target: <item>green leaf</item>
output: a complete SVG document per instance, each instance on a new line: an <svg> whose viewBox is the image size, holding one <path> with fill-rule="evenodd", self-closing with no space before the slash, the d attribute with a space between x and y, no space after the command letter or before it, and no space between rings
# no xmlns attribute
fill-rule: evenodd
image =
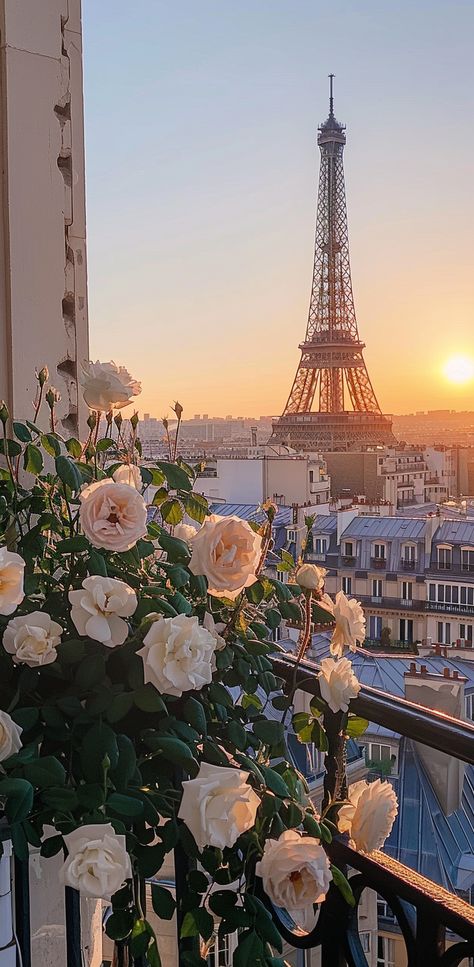
<svg viewBox="0 0 474 967"><path fill-rule="evenodd" d="M63 554L88 550L89 546L87 539L83 535L75 534L77 535L57 542L56 546L56 550L59 554Z"/></svg>
<svg viewBox="0 0 474 967"><path fill-rule="evenodd" d="M270 582L274 590L276 596L279 602L285 602L291 600L292 596L292 593L288 585L286 585L279 581L274 579L269 579Z"/></svg>
<svg viewBox="0 0 474 967"><path fill-rule="evenodd" d="M254 967L263 967L264 945L262 941L254 929L240 934L238 945L234 953L233 962L234 967L249 967L249 965L254 965Z"/></svg>
<svg viewBox="0 0 474 967"><path fill-rule="evenodd" d="M74 438L70 438L65 444L67 450L70 455L76 459L80 459L82 452L82 445L78 440Z"/></svg>
<svg viewBox="0 0 474 967"><path fill-rule="evenodd" d="M191 749L181 740L177 738L169 736L162 736L158 734L154 736L154 748L162 754L164 758L177 765L182 766L185 771L194 777L199 770L198 764L192 753Z"/></svg>
<svg viewBox="0 0 474 967"><path fill-rule="evenodd" d="M176 902L173 896L169 890L157 884L151 884L151 890L152 904L154 912L160 919L167 920L171 920L176 909Z"/></svg>
<svg viewBox="0 0 474 967"><path fill-rule="evenodd" d="M21 442L26 443L30 442L32 439L31 433L27 427L22 423L13 421L13 430L15 435Z"/></svg>
<svg viewBox="0 0 474 967"><path fill-rule="evenodd" d="M12 439L7 439L7 451L10 457L16 457L22 454L22 446L16 441ZM5 440L0 438L0 454L5 455Z"/></svg>
<svg viewBox="0 0 474 967"><path fill-rule="evenodd" d="M188 516L199 523L202 523L209 512L208 502L204 496L192 492L184 498L184 504L185 510Z"/></svg>
<svg viewBox="0 0 474 967"><path fill-rule="evenodd" d="M58 854L63 846L63 839L61 835L56 835L46 839L42 842L41 849L41 855L48 858Z"/></svg>
<svg viewBox="0 0 474 967"><path fill-rule="evenodd" d="M281 551L281 558L285 563L289 564L291 568L295 568L295 562L293 557L287 550L283 549Z"/></svg>
<svg viewBox="0 0 474 967"><path fill-rule="evenodd" d="M253 731L262 742L271 746L278 743L284 739L284 727L281 722L268 720L260 720L253 723Z"/></svg>
<svg viewBox="0 0 474 967"><path fill-rule="evenodd" d="M260 764L260 769L264 777L267 788L271 790L276 795L282 798L286 798L289 797L289 791L287 786L282 777L270 767Z"/></svg>
<svg viewBox="0 0 474 967"><path fill-rule="evenodd" d="M43 792L41 796L42 802L46 805L61 811L69 812L75 809L78 804L78 796L74 789L67 787L50 787Z"/></svg>
<svg viewBox="0 0 474 967"><path fill-rule="evenodd" d="M133 694L133 701L136 706L143 711L148 712L166 712L166 706L162 698L153 685L148 683L135 690Z"/></svg>
<svg viewBox="0 0 474 967"><path fill-rule="evenodd" d="M332 873L334 883L340 891L345 900L351 907L355 907L355 900L353 892L348 881L342 872L335 866L331 864L330 868Z"/></svg>
<svg viewBox="0 0 474 967"><path fill-rule="evenodd" d="M65 784L66 776L66 772L59 760L52 756L42 756L37 760L23 766L23 775L31 784L40 788L46 788L50 786L61 786Z"/></svg>
<svg viewBox="0 0 474 967"><path fill-rule="evenodd" d="M51 434L42 434L41 439L41 443L44 449L49 455L53 457L57 457L61 452L61 447L59 442L55 436Z"/></svg>
<svg viewBox="0 0 474 967"><path fill-rule="evenodd" d="M130 693L120 693L114 697L108 708L106 713L107 719L111 724L118 722L128 714L133 704L133 695Z"/></svg>
<svg viewBox="0 0 474 967"><path fill-rule="evenodd" d="M116 734L108 724L98 722L85 735L82 741L80 752L81 765L86 780L90 782L102 782L104 775L104 759L108 759L110 768L114 769L117 765L119 753Z"/></svg>
<svg viewBox="0 0 474 967"><path fill-rule="evenodd" d="M168 496L168 491L165 487L160 487L155 493L153 497L152 504L153 506L160 507L163 503L163 502L167 500Z"/></svg>
<svg viewBox="0 0 474 967"><path fill-rule="evenodd" d="M311 733L311 739L317 748L322 752L327 752L329 747L328 743L327 734L319 721L315 719L312 724Z"/></svg>
<svg viewBox="0 0 474 967"><path fill-rule="evenodd" d="M200 701L191 697L186 702L183 708L183 720L193 727L196 731L202 735L207 735L207 723L204 708Z"/></svg>
<svg viewBox="0 0 474 967"><path fill-rule="evenodd" d="M174 498L165 501L161 504L160 509L161 514L166 523L171 525L175 525L181 522L183 518L183 510L179 500Z"/></svg>
<svg viewBox="0 0 474 967"><path fill-rule="evenodd" d="M263 599L265 594L264 588L261 583L258 581L250 586L246 588L246 595L249 601L257 606Z"/></svg>
<svg viewBox="0 0 474 967"><path fill-rule="evenodd" d="M247 893L245 900L245 908L256 917L258 932L265 940L281 952L282 950L282 939L277 927L274 923L271 915L261 900L257 897Z"/></svg>
<svg viewBox="0 0 474 967"><path fill-rule="evenodd" d="M109 438L103 438L98 440L96 444L96 448L97 452L103 452L111 448L116 446L115 441Z"/></svg>
<svg viewBox="0 0 474 967"><path fill-rule="evenodd" d="M34 793L33 787L31 783L21 778L9 778L0 780L0 798L6 800L5 805L5 812L8 822L12 824L19 822L27 818L31 811L33 805Z"/></svg>
<svg viewBox="0 0 474 967"><path fill-rule="evenodd" d="M28 443L25 450L24 457L24 470L37 476L41 474L43 467L43 458L41 452L38 447L31 443Z"/></svg>
<svg viewBox="0 0 474 967"><path fill-rule="evenodd" d="M91 549L88 557L88 569L89 575L97 575L107 577L108 575L106 563L105 559L99 552L94 549Z"/></svg>
<svg viewBox="0 0 474 967"><path fill-rule="evenodd" d="M169 579L174 587L178 589L189 584L190 579L190 575L188 571L180 565L173 565L168 572Z"/></svg>
<svg viewBox="0 0 474 967"><path fill-rule="evenodd" d="M176 464L162 461L159 461L157 465L164 475L170 488L177 490L191 491L192 487L192 482L184 470Z"/></svg>
<svg viewBox="0 0 474 967"><path fill-rule="evenodd" d="M134 918L132 913L124 910L119 910L112 913L110 917L107 919L105 929L108 937L109 937L113 940L120 941L126 939L131 933L133 926Z"/></svg>
<svg viewBox="0 0 474 967"><path fill-rule="evenodd" d="M165 479L165 475L159 470L155 468L151 467L147 468L151 475L151 482L153 486L160 487L163 483Z"/></svg>
<svg viewBox="0 0 474 967"><path fill-rule="evenodd" d="M260 699L256 694L251 693L249 694L243 694L241 702L242 708L246 709L252 707L260 711L264 708Z"/></svg>
<svg viewBox="0 0 474 967"><path fill-rule="evenodd" d="M264 617L265 622L269 628L273 630L281 624L282 617L280 613L275 609L269 609L266 613Z"/></svg>
<svg viewBox="0 0 474 967"><path fill-rule="evenodd" d="M143 803L138 799L120 793L114 792L109 795L106 804L107 807L119 815L129 817L136 817L142 815L144 808Z"/></svg>
<svg viewBox="0 0 474 967"><path fill-rule="evenodd" d="M204 940L208 940L212 935L214 928L214 920L210 913L202 907L186 912L182 925L180 934L181 938L192 937L201 935Z"/></svg>
<svg viewBox="0 0 474 967"><path fill-rule="evenodd" d="M369 725L368 720L358 716L350 714L348 720L345 730L346 735L350 738L358 738L364 734Z"/></svg>
<svg viewBox="0 0 474 967"><path fill-rule="evenodd" d="M180 563L189 561L191 554L189 547L187 543L177 538L172 537L165 531L162 532L158 540L159 545L167 554L167 560L171 563Z"/></svg>
<svg viewBox="0 0 474 967"><path fill-rule="evenodd" d="M306 813L303 822L303 826L305 830L309 835L318 839L321 839L321 828L319 823L312 814Z"/></svg>
<svg viewBox="0 0 474 967"><path fill-rule="evenodd" d="M60 455L55 459L56 472L63 483L73 491L79 491L83 482L82 476L75 463L68 457L64 455Z"/></svg>

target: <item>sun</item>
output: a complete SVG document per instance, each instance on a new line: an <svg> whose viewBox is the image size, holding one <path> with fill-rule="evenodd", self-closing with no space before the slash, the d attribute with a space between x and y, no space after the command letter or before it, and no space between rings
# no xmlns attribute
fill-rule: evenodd
<svg viewBox="0 0 474 967"><path fill-rule="evenodd" d="M444 364L443 371L446 378L452 383L461 384L468 382L474 377L474 362L469 356L461 355L456 355L449 358Z"/></svg>

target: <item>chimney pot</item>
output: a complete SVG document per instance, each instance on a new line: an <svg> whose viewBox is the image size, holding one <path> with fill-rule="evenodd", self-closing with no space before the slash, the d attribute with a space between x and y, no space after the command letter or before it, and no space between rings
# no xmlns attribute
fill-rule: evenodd
<svg viewBox="0 0 474 967"><path fill-rule="evenodd" d="M417 667L415 662L411 662L410 665L410 673L414 675L418 674L417 673Z"/></svg>
<svg viewBox="0 0 474 967"><path fill-rule="evenodd" d="M444 666L443 673L443 677L446 678L450 678L450 672L449 668L445 667Z"/></svg>
<svg viewBox="0 0 474 967"><path fill-rule="evenodd" d="M420 673L423 675L426 675L427 673L427 666L423 664L422 664L420 669Z"/></svg>
<svg viewBox="0 0 474 967"><path fill-rule="evenodd" d="M453 670L453 677L454 679L458 679L459 678L459 674L458 670Z"/></svg>

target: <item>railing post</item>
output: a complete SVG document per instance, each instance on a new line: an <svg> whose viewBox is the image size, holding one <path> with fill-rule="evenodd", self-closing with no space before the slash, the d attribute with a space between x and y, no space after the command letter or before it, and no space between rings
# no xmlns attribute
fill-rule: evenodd
<svg viewBox="0 0 474 967"><path fill-rule="evenodd" d="M347 798L347 786L345 764L346 754L345 750L346 744L343 732L342 725L344 716L342 712L334 713L328 709L324 712L324 726L328 740L328 749L325 761L326 771L324 779L324 788L323 809L327 808L331 801Z"/></svg>
<svg viewBox="0 0 474 967"><path fill-rule="evenodd" d="M418 909L417 913L416 936L416 943L417 967L425 967L425 965L438 963L446 948L446 929L441 923L433 918L432 914L422 909Z"/></svg>
<svg viewBox="0 0 474 967"><path fill-rule="evenodd" d="M177 941L178 959L178 967L186 967L183 955L187 952L193 953L199 956L199 943L198 938L194 937L188 938L181 938L181 931L185 914L183 907L184 900L188 892L187 875L191 867L190 860L179 841L174 849L175 877L176 903Z"/></svg>
<svg viewBox="0 0 474 967"><path fill-rule="evenodd" d="M65 887L65 907L67 967L82 967L81 913L80 904L80 895L78 891L69 887Z"/></svg>
<svg viewBox="0 0 474 967"><path fill-rule="evenodd" d="M29 860L23 861L15 857L14 864L14 886L15 908L15 923L16 935L21 953L23 967L31 967L32 963L31 956L30 900L29 873Z"/></svg>

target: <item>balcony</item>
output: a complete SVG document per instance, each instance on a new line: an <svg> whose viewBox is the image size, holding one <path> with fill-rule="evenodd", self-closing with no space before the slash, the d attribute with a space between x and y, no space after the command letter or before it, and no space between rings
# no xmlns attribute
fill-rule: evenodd
<svg viewBox="0 0 474 967"><path fill-rule="evenodd" d="M391 653L398 654L402 653L411 656L418 654L417 644L414 642L408 642L397 639L390 639L389 643L385 644L378 638L366 638L362 646L369 651L373 651L378 653L391 654Z"/></svg>
<svg viewBox="0 0 474 967"><path fill-rule="evenodd" d="M448 614L474 616L474 604L471 605L467 604L451 603L431 601L425 601L426 610Z"/></svg>
<svg viewBox="0 0 474 967"><path fill-rule="evenodd" d="M360 601L364 608L369 607L372 605L381 608L394 611L404 610L408 609L414 611L425 611L427 604L425 600L409 598L399 598L382 596L382 597L367 595L356 595L357 599Z"/></svg>
<svg viewBox="0 0 474 967"><path fill-rule="evenodd" d="M342 555L342 564L349 567L355 567L356 563L356 556L354 555Z"/></svg>
<svg viewBox="0 0 474 967"><path fill-rule="evenodd" d="M417 562L413 559L414 560L403 558L401 558L400 565L401 569L407 571L414 571L416 567Z"/></svg>
<svg viewBox="0 0 474 967"><path fill-rule="evenodd" d="M370 557L371 568L382 570L387 568L387 562L386 558L376 557Z"/></svg>

